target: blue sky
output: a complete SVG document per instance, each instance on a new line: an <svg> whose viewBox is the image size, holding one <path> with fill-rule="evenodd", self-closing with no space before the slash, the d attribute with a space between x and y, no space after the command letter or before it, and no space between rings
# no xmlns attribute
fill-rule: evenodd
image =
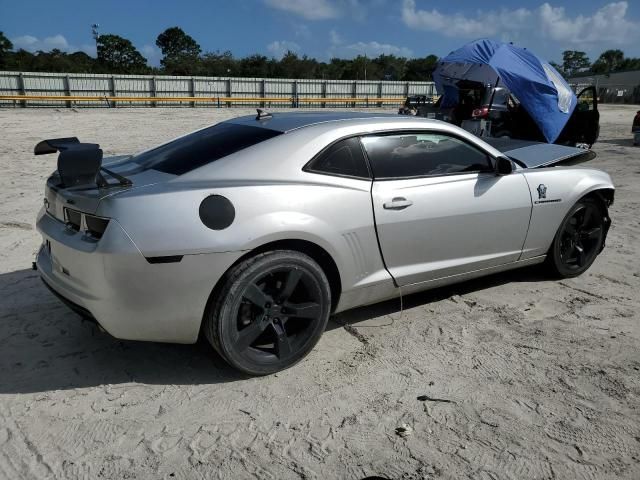
<svg viewBox="0 0 640 480"><path fill-rule="evenodd" d="M428 0L190 0L175 1L111 0L106 1L84 0L0 0L0 29L19 47L34 51L58 48L68 51L82 50L95 54L90 25L98 22L101 33L114 33L130 39L154 66L159 63L160 54L155 45L156 36L167 27L179 26L196 39L205 51L230 50L237 56L259 53L279 57L288 49L324 60L337 56L349 58L361 54L372 56L389 53L412 57L430 54L444 55L468 41L483 37L512 41L528 48L548 59L560 61L563 49L585 50L593 60L606 48L620 48L629 56L640 56L640 1L559 0L510 2L491 0L434 1Z"/></svg>

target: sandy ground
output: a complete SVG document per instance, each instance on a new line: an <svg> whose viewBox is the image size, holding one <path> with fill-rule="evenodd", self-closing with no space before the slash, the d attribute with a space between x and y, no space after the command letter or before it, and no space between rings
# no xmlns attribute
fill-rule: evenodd
<svg viewBox="0 0 640 480"><path fill-rule="evenodd" d="M594 147L600 156L591 164L610 172L617 187L608 246L586 275L572 280L550 281L540 269L517 271L405 298L403 313L393 301L335 316L315 351L296 368L265 378L245 378L228 368L206 344L183 346L118 341L83 323L45 289L29 266L40 243L33 221L42 201L43 183L55 164L55 156L33 157L32 148L40 139L72 135L101 144L107 154L126 154L244 111L196 109L41 110L1 109L2 141L0 145L0 478L361 478L376 474L391 479L437 478L510 479L639 479L640 471L640 150L631 146L630 124L637 107L603 107L601 141ZM414 432L403 439L394 432L402 424L408 424ZM418 400L423 395L448 402Z"/></svg>

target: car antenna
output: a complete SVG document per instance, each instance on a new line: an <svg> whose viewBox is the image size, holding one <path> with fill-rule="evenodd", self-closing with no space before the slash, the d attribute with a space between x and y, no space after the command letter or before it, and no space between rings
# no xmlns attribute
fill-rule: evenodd
<svg viewBox="0 0 640 480"><path fill-rule="evenodd" d="M272 114L269 112L261 108L258 108L256 109L257 113L256 120L259 120L272 118Z"/></svg>

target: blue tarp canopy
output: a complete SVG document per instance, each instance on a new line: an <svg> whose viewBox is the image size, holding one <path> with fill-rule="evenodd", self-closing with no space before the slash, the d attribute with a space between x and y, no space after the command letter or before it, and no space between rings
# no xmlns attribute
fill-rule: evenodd
<svg viewBox="0 0 640 480"><path fill-rule="evenodd" d="M466 80L495 85L498 80L500 85L506 87L517 99L540 129L547 141L552 144L558 137L574 111L577 101L575 94L555 68L526 49L505 43L482 39L470 43L442 58L434 72L434 79L438 92L444 96L442 105L457 101L457 81Z"/></svg>

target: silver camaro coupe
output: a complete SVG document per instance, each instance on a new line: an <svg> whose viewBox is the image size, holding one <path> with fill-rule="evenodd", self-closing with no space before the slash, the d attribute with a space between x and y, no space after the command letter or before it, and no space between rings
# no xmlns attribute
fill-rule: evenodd
<svg viewBox="0 0 640 480"><path fill-rule="evenodd" d="M593 152L561 146L506 139L480 139L451 124L415 117L358 113L267 113L259 110L258 115L232 119L192 133L133 156L104 158L98 145L79 142L76 137L45 140L36 145L35 154L59 153L57 170L47 181L44 203L36 224L44 239L35 264L45 284L74 310L98 322L109 334L122 339L185 343L195 343L201 333L230 365L249 374L264 375L286 368L300 360L316 345L332 313L455 282L547 261L550 272L559 277L573 277L586 271L603 248L610 223L608 208L614 197L614 187L607 173L574 165L594 157Z"/></svg>

